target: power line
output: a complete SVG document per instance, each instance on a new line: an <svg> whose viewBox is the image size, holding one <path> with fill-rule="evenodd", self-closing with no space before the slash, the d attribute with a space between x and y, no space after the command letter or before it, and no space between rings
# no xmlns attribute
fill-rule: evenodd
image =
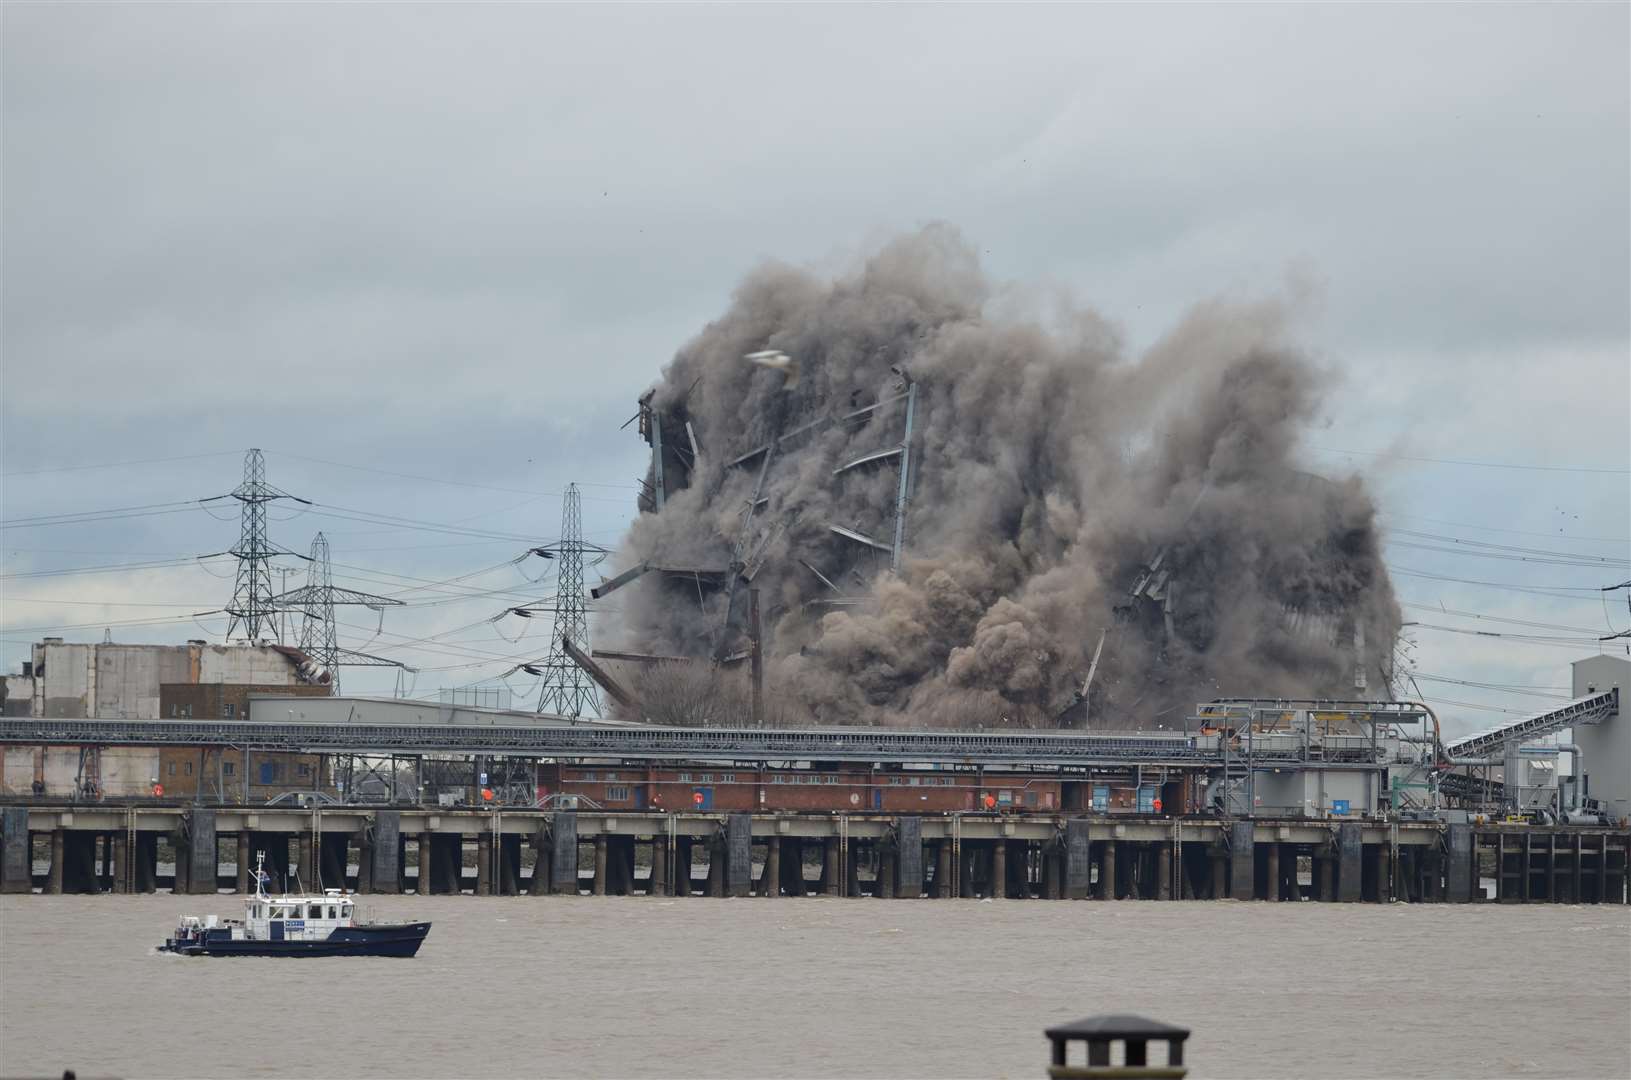
<svg viewBox="0 0 1631 1080"><path fill-rule="evenodd" d="M358 471L410 480L539 497L561 497L563 492L547 492L466 481L454 480L349 464L327 459L320 459L291 453L277 452L283 457ZM637 485L624 485L598 484L594 486L614 487L630 490L639 490ZM596 501L627 503L625 499L600 498L589 496Z"/></svg>
<svg viewBox="0 0 1631 1080"><path fill-rule="evenodd" d="M0 580L7 580L67 576L172 567L193 564L198 560L191 558L135 563L112 564L45 570L9 572L0 575Z"/></svg>
<svg viewBox="0 0 1631 1080"><path fill-rule="evenodd" d="M1589 565L1606 565L1631 566L1631 557L1594 555L1572 552L1562 552L1546 549L1536 549L1476 540L1440 534L1393 528L1392 534L1436 541L1479 550L1464 552L1466 554L1479 555L1490 552L1530 555L1554 558Z"/></svg>
<svg viewBox="0 0 1631 1080"><path fill-rule="evenodd" d="M53 527L63 525L92 524L107 521L198 511L205 508L197 501L185 501L71 513L67 514L41 515L35 517L0 521L0 529Z"/></svg>
<svg viewBox="0 0 1631 1080"><path fill-rule="evenodd" d="M1523 585L1506 582L1495 582L1483 580L1467 579L1388 564L1384 564L1391 574L1450 583L1463 584L1540 595L1569 600L1595 600L1601 589L1587 586Z"/></svg>
<svg viewBox="0 0 1631 1080"><path fill-rule="evenodd" d="M1597 629L1539 622L1447 608L1440 605L1406 601L1401 601L1401 606L1418 610L1422 610L1454 616L1528 627L1539 629L1545 629L1592 635L1597 634Z"/></svg>
<svg viewBox="0 0 1631 1080"><path fill-rule="evenodd" d="M1493 550L1469 550L1467 546L1448 547L1405 540L1388 539L1388 546L1471 557L1544 565L1591 569L1602 568L1617 570L1626 565L1631 565L1631 560L1616 560L1597 557L1551 557L1523 555Z"/></svg>
<svg viewBox="0 0 1631 1080"><path fill-rule="evenodd" d="M1631 474L1631 468L1595 466L1564 466L1493 462L1462 459L1448 459L1407 455L1388 451L1376 451L1309 446L1308 449L1321 453L1357 455L1427 463L1475 467L1551 472L1567 472L1591 474L1623 475Z"/></svg>
<svg viewBox="0 0 1631 1080"><path fill-rule="evenodd" d="M113 462L52 467L7 472L2 475L7 478L65 472L127 467L141 465L203 459L227 456L236 456L237 451L222 451L218 452L149 459L141 459Z"/></svg>
<svg viewBox="0 0 1631 1080"><path fill-rule="evenodd" d="M1576 542L1631 543L1631 537L1572 536L1567 534L1530 531L1500 528L1484 525L1389 512L1383 512L1380 516L1387 518L1395 518L1490 532Z"/></svg>

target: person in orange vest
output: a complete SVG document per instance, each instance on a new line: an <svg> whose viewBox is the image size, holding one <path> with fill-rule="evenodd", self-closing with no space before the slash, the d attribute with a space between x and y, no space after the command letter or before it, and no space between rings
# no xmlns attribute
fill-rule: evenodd
<svg viewBox="0 0 1631 1080"><path fill-rule="evenodd" d="M484 802L491 802L494 798L494 791L490 788L483 788L481 794Z"/></svg>
<svg viewBox="0 0 1631 1080"><path fill-rule="evenodd" d="M988 792L983 795L982 800L983 808L987 811L991 811L995 809L996 805L996 800L994 796Z"/></svg>
<svg viewBox="0 0 1631 1080"><path fill-rule="evenodd" d="M1153 811L1158 814L1162 812L1162 801L1159 796L1158 796L1153 799L1152 804Z"/></svg>
<svg viewBox="0 0 1631 1080"><path fill-rule="evenodd" d="M162 784L156 780L154 780L152 786L152 793L154 798L162 798L164 794L164 789Z"/></svg>

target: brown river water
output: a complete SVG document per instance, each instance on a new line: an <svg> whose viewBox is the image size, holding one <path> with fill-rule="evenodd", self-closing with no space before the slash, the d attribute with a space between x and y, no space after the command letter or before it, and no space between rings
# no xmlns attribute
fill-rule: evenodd
<svg viewBox="0 0 1631 1080"><path fill-rule="evenodd" d="M841 1077L1045 1076L1048 1054L1043 1027L1094 1013L1133 1012L1193 1028L1186 1056L1195 1077L1631 1077L1631 908L1621 907L781 899L368 897L362 903L377 918L430 918L435 924L417 959L186 959L153 951L181 913L240 914L239 898L154 896L0 896L0 1075L216 1077L694 1076Z"/></svg>

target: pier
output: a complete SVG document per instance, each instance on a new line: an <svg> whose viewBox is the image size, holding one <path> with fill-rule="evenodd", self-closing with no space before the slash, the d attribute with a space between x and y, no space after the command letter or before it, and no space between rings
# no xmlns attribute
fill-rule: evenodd
<svg viewBox="0 0 1631 1080"><path fill-rule="evenodd" d="M254 854L264 852L273 876L367 893L510 895L609 895L1137 900L1258 900L1268 902L1627 903L1631 829L1503 824L991 813L916 815L805 813L681 813L565 810L320 807L103 806L8 805L1 809L0 890L11 893L247 892Z"/></svg>

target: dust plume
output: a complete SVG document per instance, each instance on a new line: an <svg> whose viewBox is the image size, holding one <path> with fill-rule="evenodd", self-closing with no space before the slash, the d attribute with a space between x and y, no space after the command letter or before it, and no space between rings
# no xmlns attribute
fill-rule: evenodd
<svg viewBox="0 0 1631 1080"><path fill-rule="evenodd" d="M705 658L737 655L746 645L747 582L724 588L732 573L759 589L771 722L1130 727L1178 724L1194 703L1222 696L1351 697L1382 694L1400 615L1381 558L1374 503L1360 479L1312 476L1296 459L1297 432L1317 415L1327 379L1286 337L1279 305L1202 304L1142 355L1127 356L1111 324L1077 303L993 287L957 231L938 225L893 241L836 281L779 263L756 268L739 287L728 310L679 350L646 401L664 451L665 502L636 519L619 564L726 571L713 577L652 573L617 593L618 622L603 635L624 650ZM908 502L899 572L891 573L901 455L843 467L902 442L909 384L914 385ZM742 359L767 349L792 357L797 377ZM740 722L744 695L721 691L718 722ZM745 678L741 664L717 668L721 686ZM631 682L657 686L676 677L627 672ZM1085 701L1080 693L1102 636L1103 646ZM744 458L779 438L773 452Z"/></svg>

